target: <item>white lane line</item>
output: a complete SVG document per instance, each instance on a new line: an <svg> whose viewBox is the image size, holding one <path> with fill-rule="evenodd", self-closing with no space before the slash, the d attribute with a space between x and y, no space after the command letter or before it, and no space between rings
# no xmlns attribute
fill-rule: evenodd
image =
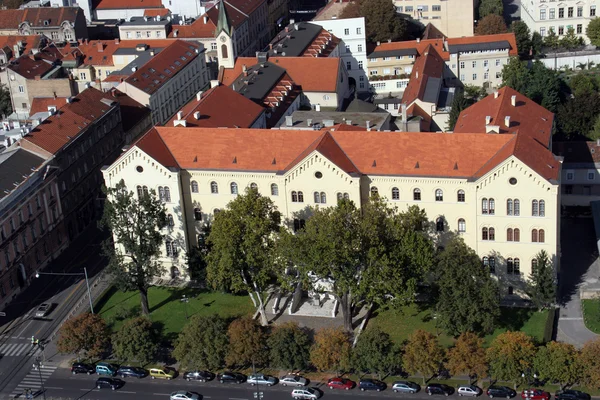
<svg viewBox="0 0 600 400"><path fill-rule="evenodd" d="M27 325L19 332L21 333L16 333L17 336L21 336L33 321L33 319L31 319Z"/></svg>
<svg viewBox="0 0 600 400"><path fill-rule="evenodd" d="M153 393L153 395L167 396L171 396L170 395L169 393ZM246 400L245 398L244 400Z"/></svg>
<svg viewBox="0 0 600 400"><path fill-rule="evenodd" d="M48 389L59 390L63 390L63 388L61 387L51 387L47 386L44 388Z"/></svg>
<svg viewBox="0 0 600 400"><path fill-rule="evenodd" d="M25 348L29 345L27 344L20 344L22 345L17 345L16 349L15 347L15 352L11 355L17 356L21 355L21 354Z"/></svg>
<svg viewBox="0 0 600 400"><path fill-rule="evenodd" d="M246 400L248 399L242 398L229 398L229 400Z"/></svg>
<svg viewBox="0 0 600 400"><path fill-rule="evenodd" d="M116 392L120 393L131 394L135 394L138 392L130 391L125 391L119 390Z"/></svg>
<svg viewBox="0 0 600 400"><path fill-rule="evenodd" d="M2 349L2 353L6 356L10 355L9 354L12 350L15 345L16 344L8 344Z"/></svg>

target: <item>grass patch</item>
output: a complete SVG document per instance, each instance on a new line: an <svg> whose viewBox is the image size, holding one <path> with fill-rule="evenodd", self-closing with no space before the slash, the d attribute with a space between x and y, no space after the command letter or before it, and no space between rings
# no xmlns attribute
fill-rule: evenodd
<svg viewBox="0 0 600 400"><path fill-rule="evenodd" d="M441 329L436 327L436 321L433 317L433 310L429 308L424 309L415 304L411 304L398 310L391 309L387 310L376 310L369 322L370 325L376 325L389 334L392 340L397 343L402 343L417 329L428 331L438 335L440 343L443 347L451 347L455 340ZM494 332L484 337L484 345L488 346L494 338L500 334L509 330L514 331L522 331L533 337L539 343L543 343L545 323L548 317L548 311L538 311L531 309L503 307Z"/></svg>
<svg viewBox="0 0 600 400"><path fill-rule="evenodd" d="M600 334L600 299L583 299L582 302L583 316L586 327L596 334Z"/></svg>

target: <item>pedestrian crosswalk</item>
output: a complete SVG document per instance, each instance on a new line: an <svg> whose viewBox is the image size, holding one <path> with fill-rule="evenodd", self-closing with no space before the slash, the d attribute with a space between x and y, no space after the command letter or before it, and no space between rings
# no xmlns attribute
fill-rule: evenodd
<svg viewBox="0 0 600 400"><path fill-rule="evenodd" d="M16 357L21 356L27 353L32 350L32 346L30 342L22 343L9 343L0 345L0 356L7 357Z"/></svg>
<svg viewBox="0 0 600 400"><path fill-rule="evenodd" d="M38 369L32 368L25 378L18 384L11 394L10 398L21 398L27 389L29 389L34 393L38 392L43 390L43 385L57 368L57 366L42 366Z"/></svg>

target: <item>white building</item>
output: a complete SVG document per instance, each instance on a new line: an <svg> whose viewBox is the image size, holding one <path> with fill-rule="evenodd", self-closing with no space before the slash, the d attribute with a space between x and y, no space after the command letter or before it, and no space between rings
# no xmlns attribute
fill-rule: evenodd
<svg viewBox="0 0 600 400"><path fill-rule="evenodd" d="M560 38L568 32L569 28L572 28L577 36L582 38L588 43L590 43L586 35L586 30L590 21L597 16L597 5L600 4L597 0L581 0L576 2L571 0L566 0L560 1L552 0L548 2L544 0L521 1L521 18L528 26L531 31L539 32L541 36L546 36L552 29Z"/></svg>
<svg viewBox="0 0 600 400"><path fill-rule="evenodd" d="M393 0L398 12L417 20L424 24L430 23L448 37L474 36L474 25L475 7L480 3L476 0Z"/></svg>

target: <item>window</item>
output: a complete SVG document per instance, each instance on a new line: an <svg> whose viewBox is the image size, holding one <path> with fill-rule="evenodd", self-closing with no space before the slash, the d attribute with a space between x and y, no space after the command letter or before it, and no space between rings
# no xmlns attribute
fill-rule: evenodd
<svg viewBox="0 0 600 400"><path fill-rule="evenodd" d="M346 53L350 53L351 51L350 45L345 45L345 51Z"/></svg>
<svg viewBox="0 0 600 400"><path fill-rule="evenodd" d="M514 216L519 216L520 214L520 200L516 199L513 200L514 210Z"/></svg>
<svg viewBox="0 0 600 400"><path fill-rule="evenodd" d="M475 68L477 67L477 61L472 61L472 67Z"/></svg>
<svg viewBox="0 0 600 400"><path fill-rule="evenodd" d="M464 219L460 218L458 221L458 231L459 233L463 233L466 232L466 222Z"/></svg>
<svg viewBox="0 0 600 400"><path fill-rule="evenodd" d="M24 93L24 86L20 85L19 84L18 89L19 93Z"/></svg>
<svg viewBox="0 0 600 400"><path fill-rule="evenodd" d="M499 66L501 65L501 61L500 59L496 59L495 62L495 66Z"/></svg>
<svg viewBox="0 0 600 400"><path fill-rule="evenodd" d="M460 61L460 69L464 69L465 67L465 63L464 61Z"/></svg>
<svg viewBox="0 0 600 400"><path fill-rule="evenodd" d="M542 229L541 228L538 232L538 242L540 243L544 243L545 241L545 231Z"/></svg>
<svg viewBox="0 0 600 400"><path fill-rule="evenodd" d="M274 196L278 196L278 185L273 183L272 185L271 183L271 195Z"/></svg>
<svg viewBox="0 0 600 400"><path fill-rule="evenodd" d="M398 188L397 187L393 187L392 190L392 200L399 200L400 198L400 193Z"/></svg>
<svg viewBox="0 0 600 400"><path fill-rule="evenodd" d="M352 63L349 61L347 61L346 64L347 70L351 70L352 68Z"/></svg>
<svg viewBox="0 0 600 400"><path fill-rule="evenodd" d="M519 258L515 258L513 261L513 274L518 275L520 275L520 262Z"/></svg>
<svg viewBox="0 0 600 400"><path fill-rule="evenodd" d="M558 11L559 11L558 16L560 18L564 18L564 8L559 8Z"/></svg>
<svg viewBox="0 0 600 400"><path fill-rule="evenodd" d="M293 222L294 228L294 232L296 232L302 229L304 229L305 225L305 220L303 219L294 219Z"/></svg>
<svg viewBox="0 0 600 400"><path fill-rule="evenodd" d="M165 243L167 256L176 257L178 252L177 245L175 241L166 241Z"/></svg>
<svg viewBox="0 0 600 400"><path fill-rule="evenodd" d="M472 75L472 79L473 81L477 80L477 74L475 73L473 74Z"/></svg>
<svg viewBox="0 0 600 400"><path fill-rule="evenodd" d="M294 202L298 202L298 198L297 193L296 191L292 191L291 194L291 201Z"/></svg>
<svg viewBox="0 0 600 400"><path fill-rule="evenodd" d="M513 230L514 240L512 241L516 242L520 242L520 230L517 228L516 228Z"/></svg>
<svg viewBox="0 0 600 400"><path fill-rule="evenodd" d="M489 64L489 60L484 60L483 63L483 67L486 68L487 68Z"/></svg>
<svg viewBox="0 0 600 400"><path fill-rule="evenodd" d="M574 12L574 8L572 7L568 7L568 18L573 18Z"/></svg>
<svg viewBox="0 0 600 400"><path fill-rule="evenodd" d="M582 34L583 32L582 28L582 24L577 24L576 27L576 33L578 34Z"/></svg>
<svg viewBox="0 0 600 400"><path fill-rule="evenodd" d="M343 197L345 200L349 200L349 195L346 191L343 195Z"/></svg>
<svg viewBox="0 0 600 400"><path fill-rule="evenodd" d="M320 195L320 203L322 204L326 204L326 194L323 192L321 192Z"/></svg>
<svg viewBox="0 0 600 400"><path fill-rule="evenodd" d="M173 227L174 225L174 219L172 214L168 214L167 219L167 223L169 227Z"/></svg>
<svg viewBox="0 0 600 400"><path fill-rule="evenodd" d="M441 11L441 6L439 5L432 5L432 11L437 12Z"/></svg>
<svg viewBox="0 0 600 400"><path fill-rule="evenodd" d="M362 34L362 29L361 27L357 27L356 30L356 34L358 35Z"/></svg>
<svg viewBox="0 0 600 400"><path fill-rule="evenodd" d="M590 8L590 17L592 17L596 16L596 5L591 5Z"/></svg>
<svg viewBox="0 0 600 400"><path fill-rule="evenodd" d="M214 181L213 180L210 184L211 194L218 194L218 184Z"/></svg>
<svg viewBox="0 0 600 400"><path fill-rule="evenodd" d="M577 9L577 17L583 17L583 6L578 6Z"/></svg>
<svg viewBox="0 0 600 400"><path fill-rule="evenodd" d="M419 188L413 190L413 200L416 201L420 201L421 199L421 192Z"/></svg>
<svg viewBox="0 0 600 400"><path fill-rule="evenodd" d="M250 189L254 190L258 190L258 187L256 183L254 182L253 182L249 185Z"/></svg>
<svg viewBox="0 0 600 400"><path fill-rule="evenodd" d="M495 239L495 229L492 227L490 227L489 230L489 239L487 240L494 241Z"/></svg>
<svg viewBox="0 0 600 400"><path fill-rule="evenodd" d="M378 195L378 188L374 186L372 186L370 190L371 196L375 196Z"/></svg>
<svg viewBox="0 0 600 400"><path fill-rule="evenodd" d="M320 203L320 196L319 192L314 192L314 202L316 203Z"/></svg>
<svg viewBox="0 0 600 400"><path fill-rule="evenodd" d="M514 291L513 287L511 286L509 286L508 289L508 295L513 295Z"/></svg>
<svg viewBox="0 0 600 400"><path fill-rule="evenodd" d="M537 271L538 262L537 259L533 259L531 262L531 271L532 273L536 273Z"/></svg>
<svg viewBox="0 0 600 400"><path fill-rule="evenodd" d="M512 228L508 228L507 231L507 238L506 240L510 242L514 241L513 240L513 230Z"/></svg>
<svg viewBox="0 0 600 400"><path fill-rule="evenodd" d="M546 9L540 9L540 20L545 20L546 18Z"/></svg>
<svg viewBox="0 0 600 400"><path fill-rule="evenodd" d="M487 227L483 227L485 228L482 228L482 240L486 241L489 240L489 229Z"/></svg>
<svg viewBox="0 0 600 400"><path fill-rule="evenodd" d="M298 202L303 203L304 201L303 193L302 191L298 191Z"/></svg>
<svg viewBox="0 0 600 400"><path fill-rule="evenodd" d="M563 35L564 33L564 26L559 26L558 29L558 35Z"/></svg>
<svg viewBox="0 0 600 400"><path fill-rule="evenodd" d="M143 193L142 186L138 185L136 189L137 189L138 200L139 199L141 199L143 195Z"/></svg>
<svg viewBox="0 0 600 400"><path fill-rule="evenodd" d="M465 194L464 190L458 190L457 195L457 201L460 202L465 202Z"/></svg>
<svg viewBox="0 0 600 400"><path fill-rule="evenodd" d="M539 239L538 230L533 228L531 236L531 240L533 243L537 243Z"/></svg>
<svg viewBox="0 0 600 400"><path fill-rule="evenodd" d="M191 189L192 193L198 193L198 185L197 181L192 181L191 184Z"/></svg>
<svg viewBox="0 0 600 400"><path fill-rule="evenodd" d="M86 72L80 72L80 74L79 75L81 80L87 80L87 76Z"/></svg>
<svg viewBox="0 0 600 400"><path fill-rule="evenodd" d="M167 202L171 202L170 191L169 187L164 187L164 201Z"/></svg>
<svg viewBox="0 0 600 400"><path fill-rule="evenodd" d="M484 80L488 80L489 78L489 73L487 72L485 72L483 78Z"/></svg>
<svg viewBox="0 0 600 400"><path fill-rule="evenodd" d="M358 62L358 67L361 71L363 68L363 61L361 60L359 61Z"/></svg>
<svg viewBox="0 0 600 400"><path fill-rule="evenodd" d="M493 198L491 198L488 200L489 206L489 213L490 215L494 215L495 213L495 202Z"/></svg>
<svg viewBox="0 0 600 400"><path fill-rule="evenodd" d="M212 42L211 45L211 51L216 51L217 49L217 44L216 42Z"/></svg>
<svg viewBox="0 0 600 400"><path fill-rule="evenodd" d="M514 262L512 258L508 258L507 261L507 273L508 275L512 275L514 272Z"/></svg>
<svg viewBox="0 0 600 400"><path fill-rule="evenodd" d="M553 8L549 10L549 18L551 19L555 19L555 9Z"/></svg>
<svg viewBox="0 0 600 400"><path fill-rule="evenodd" d="M194 219L197 221L202 221L202 213L200 208L194 208Z"/></svg>
<svg viewBox="0 0 600 400"><path fill-rule="evenodd" d="M544 217L545 215L545 201L543 200L539 200L539 215L540 217Z"/></svg>
<svg viewBox="0 0 600 400"><path fill-rule="evenodd" d="M512 199L508 199L507 202L507 215L513 215L513 201Z"/></svg>
<svg viewBox="0 0 600 400"><path fill-rule="evenodd" d="M487 214L489 213L488 206L488 200L487 198L483 198L482 201L482 214Z"/></svg>
<svg viewBox="0 0 600 400"><path fill-rule="evenodd" d="M349 30L350 32L349 28L345 28L344 31L344 35L349 35Z"/></svg>
<svg viewBox="0 0 600 400"><path fill-rule="evenodd" d="M539 211L538 204L539 206L538 200L533 200L532 203L532 216L537 216L539 215Z"/></svg>
<svg viewBox="0 0 600 400"><path fill-rule="evenodd" d="M236 182L232 182L230 185L230 191L232 195L237 195L238 193L238 186Z"/></svg>
<svg viewBox="0 0 600 400"><path fill-rule="evenodd" d="M443 232L444 230L444 228L445 222L443 217L438 217L436 220L436 231L439 232Z"/></svg>
<svg viewBox="0 0 600 400"><path fill-rule="evenodd" d="M590 180L594 180L595 178L595 171L588 171L587 175L587 179Z"/></svg>
<svg viewBox="0 0 600 400"><path fill-rule="evenodd" d="M439 202L443 201L443 191L441 189L437 189L435 192L435 201L439 201Z"/></svg>

